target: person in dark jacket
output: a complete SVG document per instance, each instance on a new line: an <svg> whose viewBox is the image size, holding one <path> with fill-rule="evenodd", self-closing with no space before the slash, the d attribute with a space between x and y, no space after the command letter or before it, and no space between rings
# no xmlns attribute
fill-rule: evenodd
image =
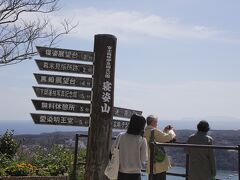
<svg viewBox="0 0 240 180"><path fill-rule="evenodd" d="M189 155L189 175L188 179L191 180L211 180L215 179L216 174L215 159L214 153L213 149L195 148L187 148L186 150ZM212 145L213 141L212 137L208 136L207 134L210 128L208 122L204 120L203 120L198 123L197 127L198 131L194 134L190 136L187 142L189 144Z"/></svg>

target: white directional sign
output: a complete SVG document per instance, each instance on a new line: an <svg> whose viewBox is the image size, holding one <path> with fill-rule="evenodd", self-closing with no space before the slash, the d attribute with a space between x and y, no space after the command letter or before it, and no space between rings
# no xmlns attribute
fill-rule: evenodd
<svg viewBox="0 0 240 180"><path fill-rule="evenodd" d="M35 60L35 61L37 64L39 69L41 70L50 71L63 72L72 73L83 74L87 74L92 75L93 73L93 65L83 64L73 63L59 62L55 61L39 60Z"/></svg>
<svg viewBox="0 0 240 180"><path fill-rule="evenodd" d="M36 110L49 111L69 112L74 113L90 113L90 104L80 103L67 102L51 101L33 100L32 101L34 105Z"/></svg>
<svg viewBox="0 0 240 180"><path fill-rule="evenodd" d="M79 126L83 126L88 127L89 125L89 117L79 116L68 116L64 115L48 114L39 114L31 113L32 118L35 123L35 124L39 124L56 125L60 125Z"/></svg>
<svg viewBox="0 0 240 180"><path fill-rule="evenodd" d="M34 75L36 79L39 84L51 85L64 86L81 87L92 88L92 78L79 77L71 76L62 76L58 75L40 74L34 74Z"/></svg>
<svg viewBox="0 0 240 180"><path fill-rule="evenodd" d="M41 87L33 87L35 92L38 98L39 97L52 98L69 99L82 100L86 100L90 101L91 99L91 91L84 90L68 89L53 88Z"/></svg>
<svg viewBox="0 0 240 180"><path fill-rule="evenodd" d="M141 115L142 113L142 111L140 111L128 109L116 107L114 107L113 111L113 115L118 117L129 118L134 114L138 114Z"/></svg>
<svg viewBox="0 0 240 180"><path fill-rule="evenodd" d="M93 62L94 60L94 53L92 52L86 51L82 51L67 49L52 48L44 47L38 47L40 46L36 47L38 52L41 57L57 58L60 59L70 59L75 60L88 61Z"/></svg>

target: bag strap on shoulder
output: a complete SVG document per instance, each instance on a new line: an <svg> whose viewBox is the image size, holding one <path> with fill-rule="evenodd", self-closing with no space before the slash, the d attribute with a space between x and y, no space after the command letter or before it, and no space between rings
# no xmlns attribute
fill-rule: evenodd
<svg viewBox="0 0 240 180"><path fill-rule="evenodd" d="M117 140L116 146L114 147L119 148L120 142L120 141L122 134L120 134Z"/></svg>
<svg viewBox="0 0 240 180"><path fill-rule="evenodd" d="M154 138L155 140L154 135L154 129L151 129L150 142L154 142Z"/></svg>

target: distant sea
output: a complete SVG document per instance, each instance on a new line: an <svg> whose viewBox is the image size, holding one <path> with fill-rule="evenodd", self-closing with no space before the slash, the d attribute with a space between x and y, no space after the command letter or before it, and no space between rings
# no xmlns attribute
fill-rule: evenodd
<svg viewBox="0 0 240 180"><path fill-rule="evenodd" d="M10 120L8 121L4 120L0 120L0 135L4 133L7 130L14 130L14 134L16 135L23 134L34 134L47 133L63 131L69 131L67 132L76 131L87 131L87 128L83 127L75 126L68 126L50 125L45 125L33 124L35 123L31 120Z"/></svg>
<svg viewBox="0 0 240 180"><path fill-rule="evenodd" d="M88 129L84 127L73 126L69 126L49 125L42 125L34 124L34 122L30 119L28 120L0 120L0 134L3 134L7 129L9 130L13 130L15 131L14 135L23 134L36 134L52 132L61 131L85 131ZM169 121L161 120L160 119L159 124L160 129L165 126L170 124L173 125L176 130L187 129L195 130L197 122L196 121L184 120L177 120ZM212 129L223 130L235 130L240 129L239 121L234 121L228 120L227 122L229 123L226 123L226 121L221 120L217 121L218 120L214 121L209 121L210 125L211 125Z"/></svg>
<svg viewBox="0 0 240 180"><path fill-rule="evenodd" d="M217 173L217 177L215 178L222 180L238 180L238 174L237 172L225 171L218 170ZM172 167L170 171L169 172L179 173L184 174L185 172L185 168L181 167ZM185 178L181 177L171 176L167 176L167 180L185 180ZM142 175L142 180L148 180L148 176L145 174Z"/></svg>

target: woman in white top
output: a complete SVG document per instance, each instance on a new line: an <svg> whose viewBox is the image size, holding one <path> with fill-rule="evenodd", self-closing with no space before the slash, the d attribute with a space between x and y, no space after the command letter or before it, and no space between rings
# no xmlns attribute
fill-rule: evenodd
<svg viewBox="0 0 240 180"><path fill-rule="evenodd" d="M141 180L141 174L142 164L144 164L147 160L148 156L147 147L147 142L145 138L143 136L144 129L146 122L145 118L143 116L134 114L131 118L130 121L127 132L125 133L121 133L118 137L116 141L120 140L119 143L119 149L120 153L119 157L120 163L118 178L118 180Z"/></svg>

